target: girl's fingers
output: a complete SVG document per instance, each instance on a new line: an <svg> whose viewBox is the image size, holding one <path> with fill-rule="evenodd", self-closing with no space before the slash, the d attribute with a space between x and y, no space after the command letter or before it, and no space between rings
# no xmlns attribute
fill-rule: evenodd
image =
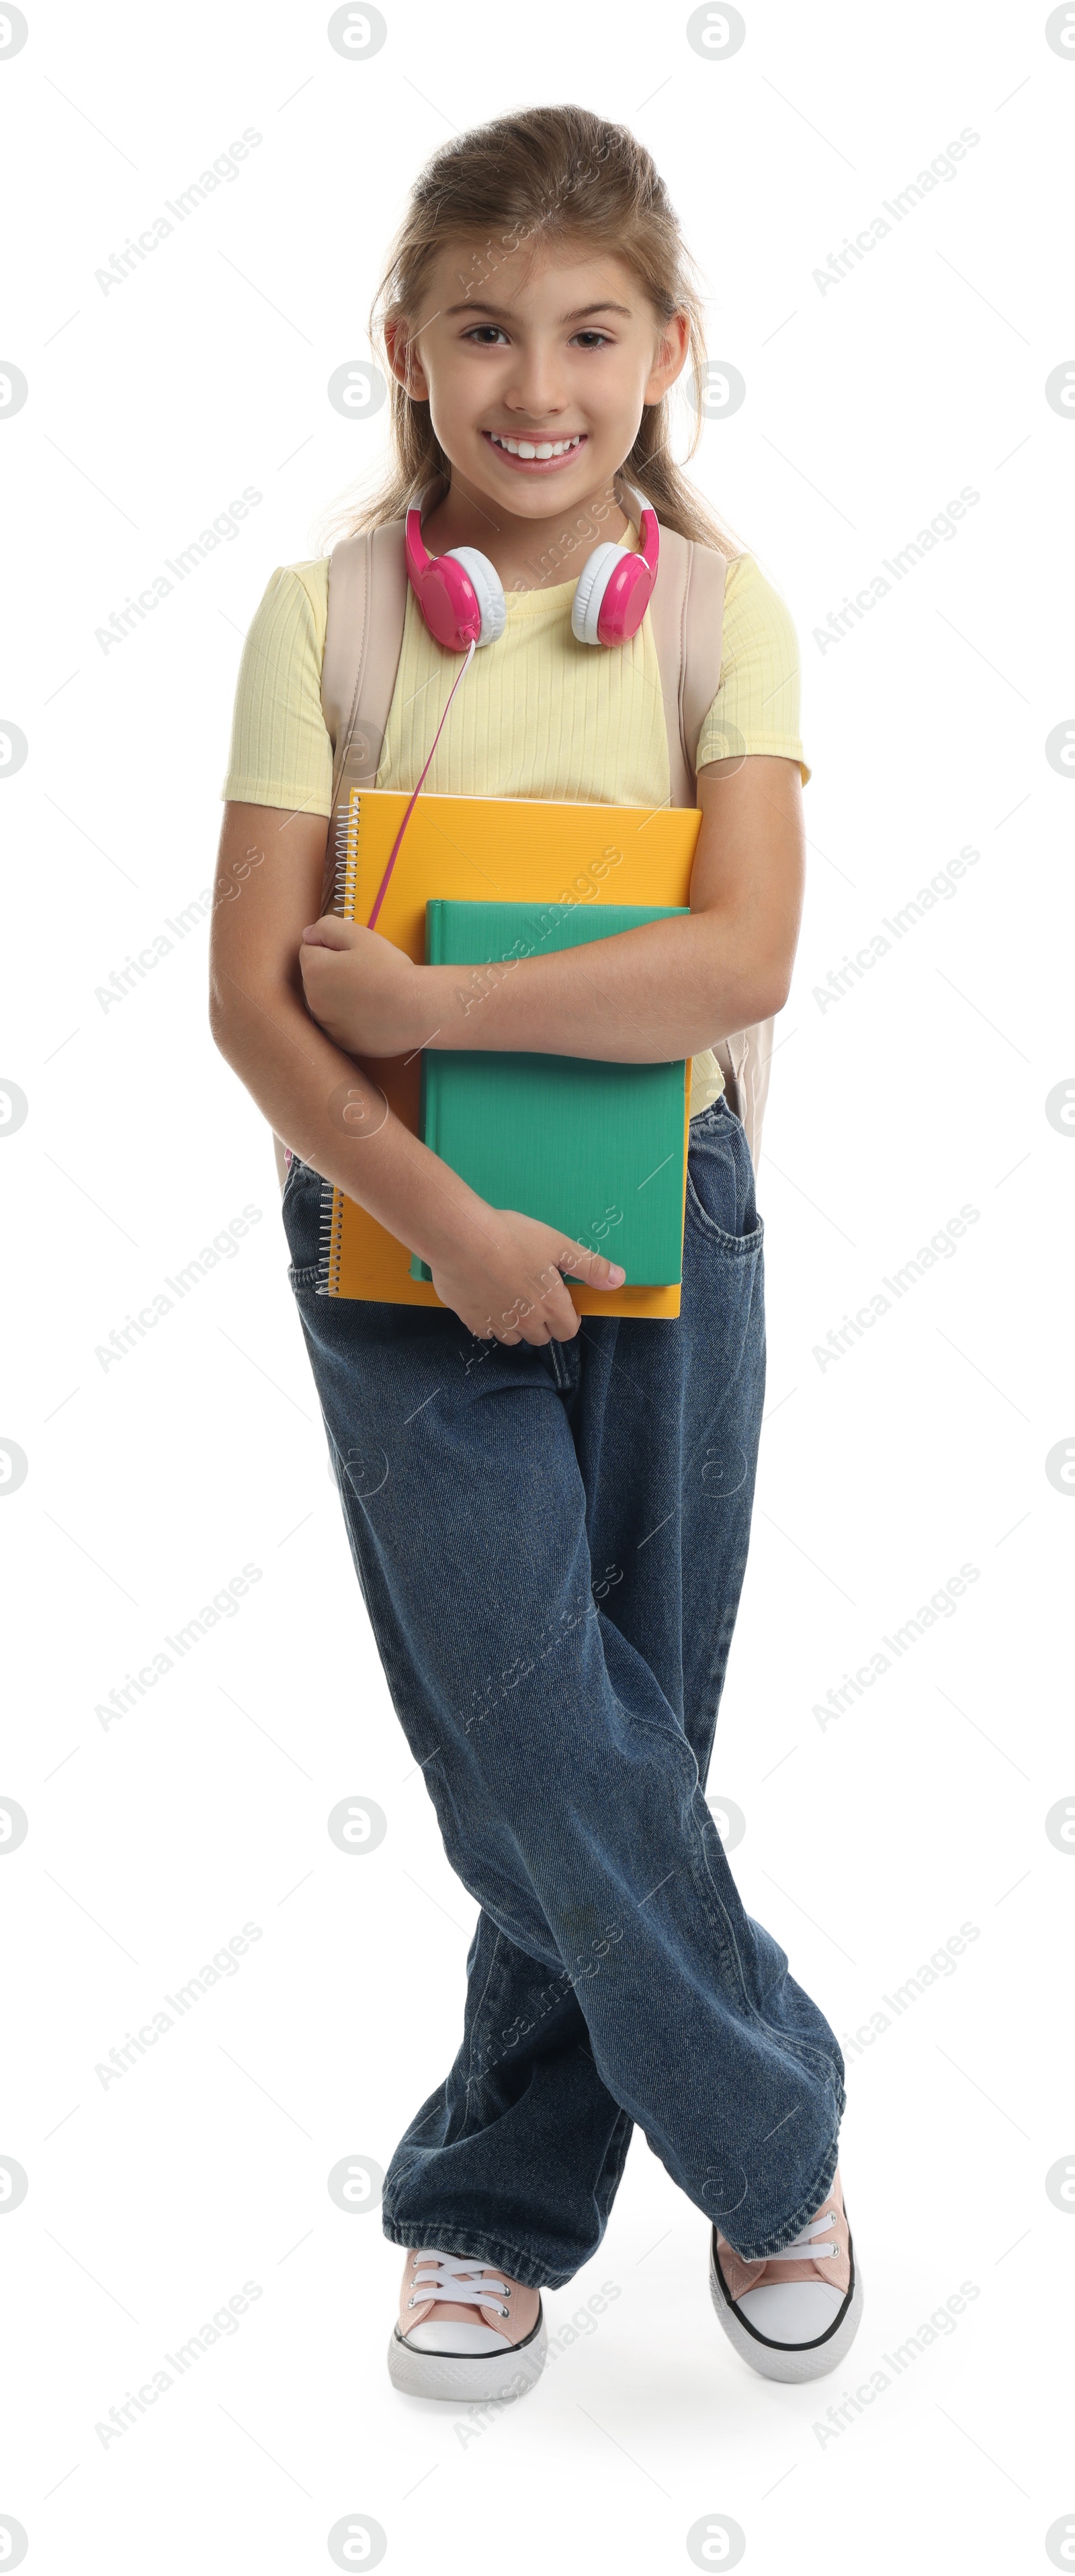
<svg viewBox="0 0 1075 2576"><path fill-rule="evenodd" d="M334 915L326 915L303 929L302 938L305 944L337 949L344 949L354 944L355 926Z"/></svg>
<svg viewBox="0 0 1075 2576"><path fill-rule="evenodd" d="M609 1261L605 1256L589 1251L580 1245L569 1245L555 1254L556 1266L562 1271L566 1267L578 1275L590 1286L596 1289L609 1290L617 1288L625 1283L626 1273L622 1267Z"/></svg>

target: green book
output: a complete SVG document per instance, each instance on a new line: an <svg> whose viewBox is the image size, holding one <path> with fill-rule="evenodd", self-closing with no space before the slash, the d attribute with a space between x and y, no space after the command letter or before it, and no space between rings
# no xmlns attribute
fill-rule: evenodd
<svg viewBox="0 0 1075 2576"><path fill-rule="evenodd" d="M421 1070L421 1134L424 1142L492 1206L509 1207L563 1229L577 1241L621 1264L628 1285L668 1285L682 1280L686 1062L623 1063L545 1054L425 1050ZM474 994L473 1011L481 1013L482 981L467 970L585 944L648 922L689 911L687 906L616 904L579 905L433 899L426 905L426 960L460 969L460 989ZM414 1254L410 1276L429 1281L430 1269Z"/></svg>

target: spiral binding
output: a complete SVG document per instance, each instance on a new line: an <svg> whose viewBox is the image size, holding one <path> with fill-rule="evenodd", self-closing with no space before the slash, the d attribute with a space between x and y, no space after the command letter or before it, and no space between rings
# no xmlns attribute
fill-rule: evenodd
<svg viewBox="0 0 1075 2576"><path fill-rule="evenodd" d="M338 1297L342 1246L342 1219L343 1195L329 1180L324 1180L320 1196L318 1274L316 1292L319 1296Z"/></svg>
<svg viewBox="0 0 1075 2576"><path fill-rule="evenodd" d="M353 921L357 872L360 795L354 787L337 806L335 818L332 911L338 916ZM321 1296L338 1297L342 1249L343 1194L327 1179L322 1186L319 1216L319 1249L316 1293Z"/></svg>
<svg viewBox="0 0 1075 2576"><path fill-rule="evenodd" d="M357 881L358 843L360 812L360 796L357 789L351 788L345 805L341 802L337 808L335 824L335 860L333 890L333 909L336 914L353 921Z"/></svg>

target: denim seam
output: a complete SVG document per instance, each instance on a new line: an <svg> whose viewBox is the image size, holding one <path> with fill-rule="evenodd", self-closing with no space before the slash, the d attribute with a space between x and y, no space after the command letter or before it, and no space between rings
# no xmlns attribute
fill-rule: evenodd
<svg viewBox="0 0 1075 2576"><path fill-rule="evenodd" d="M755 1209L755 1225L748 1234L738 1235L730 1233L709 1215L691 1178L688 1158L686 1197L686 1212L697 1225L724 1248L742 1257L760 1247L764 1236L764 1222ZM706 1132L715 1137L719 1136L725 1122L723 1111L731 1121L731 1132L728 1139L738 1189L739 1178L736 1130L743 1141L742 1151L746 1154L748 1187L754 1183L753 1167L745 1141L745 1131L723 1095L705 1114L710 1123Z"/></svg>
<svg viewBox="0 0 1075 2576"><path fill-rule="evenodd" d="M322 1185L320 1175L316 1174L310 1166L305 1165L297 1154L293 1154L291 1163L286 1175L280 1203L282 1212L287 1208L292 1198L305 1181Z"/></svg>
<svg viewBox="0 0 1075 2576"><path fill-rule="evenodd" d="M470 2050L468 2056L464 2118L465 2123L469 2115L471 2094L475 2080L473 2062L476 2037L496 1965L503 1936L499 1926L494 1925L494 1942L485 1984L475 2012L471 2028Z"/></svg>
<svg viewBox="0 0 1075 2576"><path fill-rule="evenodd" d="M651 1718L642 1712L635 1711L631 1714L629 1722L631 1728L642 1728L657 1738L678 1758L683 1757L694 1775L694 1786L698 1785L699 1778L697 1761L685 1732L680 1731L677 1720L671 1727L658 1719Z"/></svg>
<svg viewBox="0 0 1075 2576"><path fill-rule="evenodd" d="M595 2195L596 2200L606 2225L615 2195L620 2185L634 2126L632 2115L619 2106L619 2117L615 2126L624 2123L625 2131L622 2147L611 2156L605 2173Z"/></svg>
<svg viewBox="0 0 1075 2576"><path fill-rule="evenodd" d="M832 2061L828 2054L809 2042L771 2022L760 2005L753 2000L749 1992L740 1948L727 1906L715 1882L710 1866L703 1833L699 1826L696 1831L696 1847L711 1900L718 1918L715 1923L710 1916L712 1928L720 1938L720 1926L723 1925L728 1954L734 1959L738 1980L742 2012L749 2020L796 2054L802 2051L818 2060L831 2073ZM709 1917L709 1909L703 1898L704 1909Z"/></svg>
<svg viewBox="0 0 1075 2576"><path fill-rule="evenodd" d="M687 1484L705 1444L711 1439L714 1427L726 1413L739 1385L747 1360L747 1332L744 1328L735 1365L722 1387L718 1401L706 1421L692 1450L683 1457L681 1477L681 1526L684 1515ZM740 1588L746 1571L747 1553L745 1549L740 1568ZM755 1401L759 1412L764 1402L764 1378L761 1389ZM731 1613L732 1630L738 1613L738 1596L735 1609ZM733 1498L714 1496L716 1500Z"/></svg>
<svg viewBox="0 0 1075 2576"><path fill-rule="evenodd" d="M771 2022L761 2007L750 1998L739 1946L727 1908L712 1876L703 1835L699 1827L696 1833L696 1847L700 1855L706 1881L719 1917L724 1925L731 1956L735 1960L743 2012L748 2019L800 2059L815 2060L831 2081L833 2062L830 2054L818 2045Z"/></svg>
<svg viewBox="0 0 1075 2576"><path fill-rule="evenodd" d="M460 1882L503 1937L538 1967L550 1975L555 1975L563 1965L559 1952L547 1958L533 1948L533 1929L517 1922L498 1896L494 1905L487 1893L482 1893L470 1883L449 1853L449 1863ZM555 1948L550 1930L550 1951ZM541 1911L536 1896L535 1909Z"/></svg>
<svg viewBox="0 0 1075 2576"><path fill-rule="evenodd" d="M817 2060L827 2076L832 2076L832 2058L825 2050L769 2021L763 2011L750 1997L739 1947L727 1907L712 1877L700 1827L695 1826L695 1850L700 1859L716 1916L712 1915L702 1890L703 1910L725 1958L734 1962L742 2011L746 2017L788 2049ZM659 1736L677 1754L683 1753L695 1774L695 1789L701 1788L696 1758L686 1737L678 1741L657 1721L637 1714L632 1722ZM694 1824L693 1814L688 1820L688 1827Z"/></svg>

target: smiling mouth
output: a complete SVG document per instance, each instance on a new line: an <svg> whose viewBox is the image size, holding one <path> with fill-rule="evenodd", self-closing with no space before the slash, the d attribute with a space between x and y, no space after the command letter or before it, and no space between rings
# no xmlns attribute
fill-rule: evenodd
<svg viewBox="0 0 1075 2576"><path fill-rule="evenodd" d="M483 438L515 465L524 464L528 466L560 466L586 443L587 434L581 433L565 438L554 440L516 438L487 431L482 432Z"/></svg>

